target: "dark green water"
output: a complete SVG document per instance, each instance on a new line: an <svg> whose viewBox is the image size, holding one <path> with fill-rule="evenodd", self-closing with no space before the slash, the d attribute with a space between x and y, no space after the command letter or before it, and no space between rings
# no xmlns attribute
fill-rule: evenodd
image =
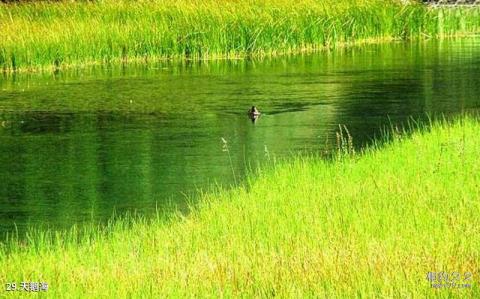
<svg viewBox="0 0 480 299"><path fill-rule="evenodd" d="M448 115L477 109L480 105L480 40L470 39L459 41L377 45L306 56L285 57L263 61L248 61L188 63L181 64L165 63L152 66L91 68L53 74L11 75L0 77L0 233L40 225L55 228L64 228L93 219L99 221L110 218L114 210L119 214L134 210L148 215L165 205L166 198L181 202L198 188L206 188L215 183L226 185L234 183L233 172L240 179L245 173L247 164L254 165L268 156L286 157L299 152L321 152L328 138L332 144L338 124L346 124L358 147L372 140L389 121L396 123L404 121L409 117L423 117L427 113L444 113ZM254 124L246 117L246 110L254 104L265 114ZM223 148L222 137L227 141L232 163Z"/></svg>

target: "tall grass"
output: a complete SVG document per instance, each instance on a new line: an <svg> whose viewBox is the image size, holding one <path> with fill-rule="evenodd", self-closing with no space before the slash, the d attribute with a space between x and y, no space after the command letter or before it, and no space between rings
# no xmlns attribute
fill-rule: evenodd
<svg viewBox="0 0 480 299"><path fill-rule="evenodd" d="M143 61L166 58L232 58L251 55L274 55L280 53L307 51L358 41L435 37L467 34L477 32L480 27L480 8L431 9L419 4L402 5L398 0L269 0L265 1L253 0L178 0L121 1L106 0L94 2L33 3L0 5L0 67L5 71L46 67L60 67L93 63Z"/></svg>
<svg viewBox="0 0 480 299"><path fill-rule="evenodd" d="M348 151L332 161L310 158L299 158L258 174L243 187L204 195L199 205L187 216L176 215L170 218L122 220L115 221L102 232L91 227L82 233L76 230L64 234L43 232L34 234L24 242L11 240L0 247L0 281L6 282L37 281L49 283L48 297L134 297L138 298L153 297L296 297L426 298L436 296L442 298L478 298L480 294L478 284L480 260L480 200L479 121L471 118L463 118L453 123L439 122L406 138L399 132L382 148L372 147L360 155ZM426 278L429 271L468 272L473 274L472 287L464 289L434 289Z"/></svg>

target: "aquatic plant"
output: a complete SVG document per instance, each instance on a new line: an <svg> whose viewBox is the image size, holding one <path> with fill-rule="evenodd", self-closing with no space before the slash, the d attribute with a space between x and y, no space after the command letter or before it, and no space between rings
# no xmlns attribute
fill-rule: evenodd
<svg viewBox="0 0 480 299"><path fill-rule="evenodd" d="M480 162L478 158L480 145L478 119L466 117L451 123L444 121L421 127L409 137L398 138L399 132L392 134L382 147L374 146L359 154L352 155L341 150L339 158L328 161L313 157L284 162L251 176L245 186L206 194L187 216L179 213L168 216L159 213L157 218L121 218L104 227L77 228L65 233L42 231L32 233L22 242L14 237L0 245L0 277L3 282L47 282L48 288L45 297L209 297L337 297L342 298L413 297L479 297L478 279L480 262L479 201ZM462 275L456 283L471 287L438 289L433 274L442 271Z"/></svg>
<svg viewBox="0 0 480 299"><path fill-rule="evenodd" d="M249 56L259 56L310 51L338 46L347 43L399 39L439 37L477 33L480 23L480 8L461 8L433 9L414 2L407 6L396 0L301 0L297 1L277 0L260 1L256 0L226 1L204 0L189 1L185 0L115 1L106 0L93 2L66 2L52 3L46 2L0 5L0 67L5 71L51 67L55 68L96 63L143 61L168 58L192 59L233 58Z"/></svg>

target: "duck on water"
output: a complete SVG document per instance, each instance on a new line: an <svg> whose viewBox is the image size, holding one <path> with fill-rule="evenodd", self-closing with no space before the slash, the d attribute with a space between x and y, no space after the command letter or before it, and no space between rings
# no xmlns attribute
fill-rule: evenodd
<svg viewBox="0 0 480 299"><path fill-rule="evenodd" d="M254 106L252 106L252 108L248 110L248 115L250 119L251 119L254 124L255 122L260 115L261 114L259 110Z"/></svg>
<svg viewBox="0 0 480 299"><path fill-rule="evenodd" d="M250 108L248 112L248 113L250 117L257 117L261 114L259 110L255 107L257 106L252 106L251 110Z"/></svg>

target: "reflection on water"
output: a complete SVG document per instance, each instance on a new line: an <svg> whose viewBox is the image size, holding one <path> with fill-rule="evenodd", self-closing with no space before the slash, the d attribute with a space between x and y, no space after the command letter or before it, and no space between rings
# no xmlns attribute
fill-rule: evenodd
<svg viewBox="0 0 480 299"><path fill-rule="evenodd" d="M357 146L367 144L388 121L401 122L410 116L421 117L427 112L449 114L478 108L480 87L480 58L479 41L472 39L460 41L381 45L345 49L332 53L278 58L264 61L243 61L166 64L121 68L83 69L55 74L5 75L0 83L0 232L12 231L15 222L20 231L29 225L47 224L56 227L67 227L74 223L110 218L114 210L118 213L135 210L148 214L163 206L167 199L184 202L185 195L216 183L228 185L233 183L233 173L241 177L246 173L247 166L266 159L266 154L284 157L300 151L318 152L323 150L328 138L332 140L339 123L347 126ZM252 123L245 112L254 104L262 111L262 116ZM232 163L223 148L222 137L226 140Z"/></svg>

